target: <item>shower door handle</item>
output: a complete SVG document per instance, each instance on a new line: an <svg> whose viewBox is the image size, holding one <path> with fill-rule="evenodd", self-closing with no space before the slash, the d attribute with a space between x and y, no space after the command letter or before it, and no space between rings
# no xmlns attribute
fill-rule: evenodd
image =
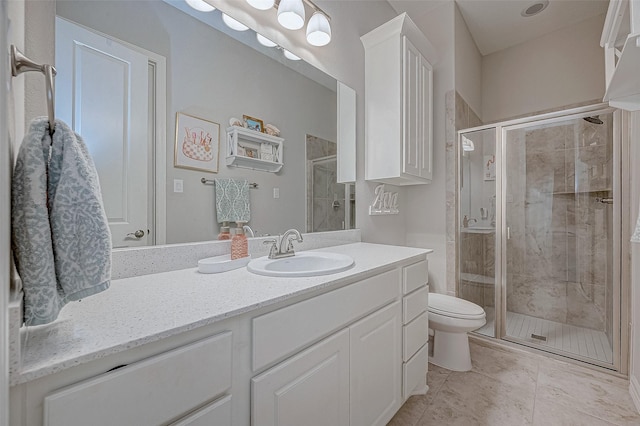
<svg viewBox="0 0 640 426"><path fill-rule="evenodd" d="M510 227L507 227L507 240L510 240Z"/></svg>
<svg viewBox="0 0 640 426"><path fill-rule="evenodd" d="M604 204L612 204L614 203L614 199L612 198L605 198L597 197L595 200L596 202Z"/></svg>

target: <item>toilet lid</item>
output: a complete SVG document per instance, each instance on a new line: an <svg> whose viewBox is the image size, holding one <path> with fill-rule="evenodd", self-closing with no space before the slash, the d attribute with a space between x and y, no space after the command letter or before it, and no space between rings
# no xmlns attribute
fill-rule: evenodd
<svg viewBox="0 0 640 426"><path fill-rule="evenodd" d="M450 317L474 319L485 317L485 312L482 307L463 299L436 293L429 293L429 303L428 301L429 311L431 312Z"/></svg>

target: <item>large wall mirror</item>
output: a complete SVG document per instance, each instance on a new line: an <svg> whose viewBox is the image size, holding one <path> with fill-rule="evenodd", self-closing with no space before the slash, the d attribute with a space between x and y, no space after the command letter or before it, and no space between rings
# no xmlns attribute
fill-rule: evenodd
<svg viewBox="0 0 640 426"><path fill-rule="evenodd" d="M306 63L285 58L281 49L261 46L252 30L240 32L229 29L223 22L220 11L206 13L193 10L182 1L134 1L56 0L56 66L58 70L56 96L57 116L70 124L84 137L97 166L115 247L214 240L219 233L215 204L215 185L200 181L221 178L244 179L258 186L249 190L251 208L249 225L257 235L277 235L292 227L308 232L354 228L355 195L352 185L337 183L338 108L345 108L338 95L341 91L354 97L352 90ZM227 128L232 117L242 119L244 114L278 127L283 141L283 168L277 173L227 166ZM175 151L181 149L184 128L176 128L176 113L204 120L205 132L219 128L219 136L213 131L210 145L219 158L216 172L175 167ZM355 97L352 111L344 116L355 117Z"/></svg>

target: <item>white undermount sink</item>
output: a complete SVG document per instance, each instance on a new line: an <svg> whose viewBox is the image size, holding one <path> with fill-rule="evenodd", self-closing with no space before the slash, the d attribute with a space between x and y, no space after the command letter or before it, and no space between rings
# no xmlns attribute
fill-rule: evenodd
<svg viewBox="0 0 640 426"><path fill-rule="evenodd" d="M249 262L247 266L247 270L255 274L268 276L283 277L307 277L325 275L341 272L351 268L355 264L354 260L350 256L342 254L327 252L300 252L291 257L276 259L270 259L266 256L255 259Z"/></svg>

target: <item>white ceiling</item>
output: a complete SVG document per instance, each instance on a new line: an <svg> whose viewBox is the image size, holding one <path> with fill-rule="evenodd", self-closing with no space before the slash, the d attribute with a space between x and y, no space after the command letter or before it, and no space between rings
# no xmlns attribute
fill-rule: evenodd
<svg viewBox="0 0 640 426"><path fill-rule="evenodd" d="M541 0L455 0L481 54L486 55L539 37L598 15L606 13L609 0L550 0L548 7L536 16L526 18L521 16L521 11ZM398 13L406 12L415 19L427 13L432 9L450 0L387 0Z"/></svg>

